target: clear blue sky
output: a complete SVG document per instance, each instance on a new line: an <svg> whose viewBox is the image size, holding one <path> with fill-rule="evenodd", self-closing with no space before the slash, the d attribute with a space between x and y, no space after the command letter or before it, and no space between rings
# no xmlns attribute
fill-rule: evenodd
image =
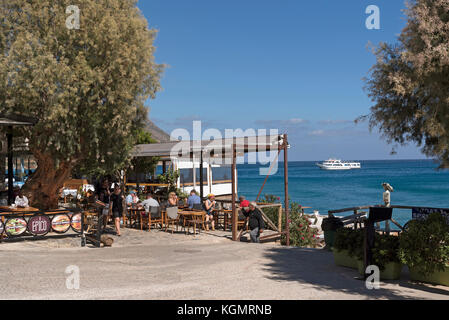
<svg viewBox="0 0 449 320"><path fill-rule="evenodd" d="M347 0L343 1L325 0L229 0L225 1L211 0L140 0L139 6L152 28L158 29L156 61L170 66L165 72L162 83L164 91L147 104L151 107L150 117L156 124L169 133L176 128L192 129L192 120L202 120L204 128L278 129L289 134L292 146L290 160L322 160L331 156L350 160L381 159L414 159L423 158L416 146L401 148L396 156L390 156L391 147L381 140L377 132L369 133L366 125L354 126L353 121L357 116L368 114L371 103L363 89L363 78L376 60L367 47L368 43L393 42L406 24L402 10L405 6L403 0ZM365 8L373 3L381 9L381 30L367 30Z"/></svg>

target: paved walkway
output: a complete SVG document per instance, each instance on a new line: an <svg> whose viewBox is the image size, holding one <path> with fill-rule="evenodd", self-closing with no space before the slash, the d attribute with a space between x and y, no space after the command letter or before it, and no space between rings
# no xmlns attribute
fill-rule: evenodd
<svg viewBox="0 0 449 320"><path fill-rule="evenodd" d="M354 270L336 267L331 253L321 250L286 248L271 244L260 245L245 243L232 243L221 233L210 233L195 237L154 231L150 233L126 229L122 238L116 238L113 248L79 248L79 239L68 239L0 244L0 299L246 299L436 299L449 299L449 288L419 285L405 280L382 283L380 290L367 290L363 281L356 280L357 274ZM80 269L80 290L70 290L66 288L66 268L70 265L77 265ZM409 277L404 270L404 279Z"/></svg>

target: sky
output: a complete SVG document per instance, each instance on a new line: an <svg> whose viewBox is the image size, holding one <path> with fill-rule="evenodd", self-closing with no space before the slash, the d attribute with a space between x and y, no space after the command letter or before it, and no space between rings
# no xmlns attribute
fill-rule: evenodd
<svg viewBox="0 0 449 320"><path fill-rule="evenodd" d="M343 1L325 0L229 0L225 1L209 0L140 0L138 5L151 28L158 29L156 61L167 65L162 81L163 91L146 103L150 108L150 119L169 134L175 129L182 128L192 131L193 120L201 120L203 129L216 128L224 134L224 129L275 129L288 134L291 147L289 158L296 161L324 160L334 156L343 160L418 159L425 158L415 145L399 148L396 155L391 155L392 147L385 142L377 131L370 132L366 123L355 125L354 120L360 116L369 114L372 103L364 90L364 79L375 62L375 58L369 49L369 43L394 42L406 23L403 0L347 0ZM368 30L365 23L369 15L365 11L370 4L380 8L380 30Z"/></svg>

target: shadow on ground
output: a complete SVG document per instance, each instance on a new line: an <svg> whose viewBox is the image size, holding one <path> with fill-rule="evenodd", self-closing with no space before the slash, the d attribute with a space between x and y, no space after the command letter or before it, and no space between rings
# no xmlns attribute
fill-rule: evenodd
<svg viewBox="0 0 449 320"><path fill-rule="evenodd" d="M407 280L381 282L380 290L368 290L363 280L356 279L360 276L357 271L352 269L335 266L332 253L324 250L316 249L292 248L270 248L265 255L271 262L267 263L264 268L269 274L268 278L278 281L295 281L305 285L310 285L313 289L323 291L332 291L355 295L360 295L374 299L427 299L422 297L434 294L448 295L449 291L424 285L417 284L407 281L408 275L403 273L402 278ZM422 293L411 294L413 290L420 290Z"/></svg>

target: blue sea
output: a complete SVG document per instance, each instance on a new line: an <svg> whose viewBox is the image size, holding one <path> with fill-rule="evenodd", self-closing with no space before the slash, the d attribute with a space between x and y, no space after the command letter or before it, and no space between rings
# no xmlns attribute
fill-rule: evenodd
<svg viewBox="0 0 449 320"><path fill-rule="evenodd" d="M383 192L382 183L387 182L394 186L394 191L391 195L391 201L393 205L415 206L449 208L449 170L438 170L438 164L431 160L399 160L397 161L361 161L362 169L346 171L328 171L322 170L316 166L315 162L289 162L289 195L291 199L305 207L313 207L305 211L312 214L315 209L326 215L331 210L370 205L383 204L382 197ZM239 195L244 195L251 200L255 199L265 179L259 172L260 165L248 165L238 165ZM261 196L262 197L266 194L278 195L284 202L284 187L283 180L284 176L283 163L279 163L279 168L276 174L269 177ZM400 210L395 209L392 217L402 225L411 219L411 210Z"/></svg>

